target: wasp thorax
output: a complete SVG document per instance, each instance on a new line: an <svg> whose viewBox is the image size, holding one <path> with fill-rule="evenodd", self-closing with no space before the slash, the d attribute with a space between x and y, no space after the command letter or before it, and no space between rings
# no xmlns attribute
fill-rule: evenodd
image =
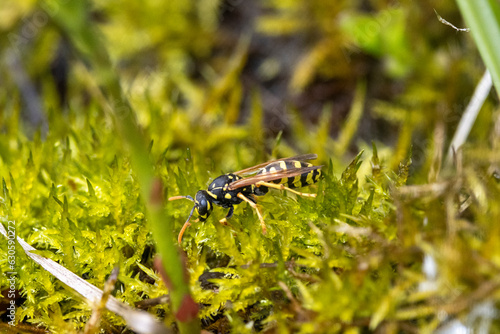
<svg viewBox="0 0 500 334"><path fill-rule="evenodd" d="M197 213L199 216L200 220L204 220L207 219L211 212L213 207L211 199L206 190L201 190L196 193L195 200L195 209Z"/></svg>

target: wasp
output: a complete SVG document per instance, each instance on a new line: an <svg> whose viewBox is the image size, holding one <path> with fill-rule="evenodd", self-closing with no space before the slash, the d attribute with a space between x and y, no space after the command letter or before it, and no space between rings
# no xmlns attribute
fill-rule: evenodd
<svg viewBox="0 0 500 334"><path fill-rule="evenodd" d="M306 161L317 159L317 154L305 154L287 158L273 160L235 172L222 175L214 179L209 185L207 190L199 190L196 194L194 199L190 196L178 196L170 197L169 201L180 199L189 199L195 203L178 236L178 242L181 243L183 235L187 227L191 225L190 220L195 210L200 221L205 221L210 215L215 204L229 210L226 217L220 220L222 224L227 225L227 220L232 217L235 205L246 202L256 211L264 235L267 230L262 214L256 204L255 196L262 196L268 193L270 188L288 191L300 196L316 198L316 194L298 192L294 189L310 185L317 182L321 175L321 166L315 166Z"/></svg>

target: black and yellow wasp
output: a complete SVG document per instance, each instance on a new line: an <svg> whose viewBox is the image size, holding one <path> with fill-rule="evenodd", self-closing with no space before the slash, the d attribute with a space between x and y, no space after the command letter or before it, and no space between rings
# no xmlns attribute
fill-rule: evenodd
<svg viewBox="0 0 500 334"><path fill-rule="evenodd" d="M179 233L178 242L181 243L183 235L195 210L201 221L207 220L212 211L214 204L229 209L226 217L220 220L221 224L226 224L228 219L233 215L234 206L244 201L256 210L264 235L267 230L263 217L256 204L254 196L261 196L266 194L270 188L286 190L301 196L316 197L316 194L304 193L293 190L293 188L300 188L317 182L321 175L321 166L314 166L306 161L317 159L317 154L307 154L286 158L270 161L232 173L222 175L213 180L206 190L199 190L196 194L194 199L190 196L178 196L170 197L169 200L175 200L184 198L193 201L194 205L187 220Z"/></svg>

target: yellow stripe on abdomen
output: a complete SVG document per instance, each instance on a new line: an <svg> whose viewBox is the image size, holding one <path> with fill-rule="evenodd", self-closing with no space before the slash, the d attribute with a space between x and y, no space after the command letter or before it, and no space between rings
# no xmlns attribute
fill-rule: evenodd
<svg viewBox="0 0 500 334"><path fill-rule="evenodd" d="M293 185L295 188L299 188L303 186L301 180L301 175L296 175L298 176L295 176L293 183Z"/></svg>

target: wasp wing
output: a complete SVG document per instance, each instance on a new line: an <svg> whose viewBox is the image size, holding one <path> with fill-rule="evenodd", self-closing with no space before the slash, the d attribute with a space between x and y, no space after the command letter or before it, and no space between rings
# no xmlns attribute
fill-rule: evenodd
<svg viewBox="0 0 500 334"><path fill-rule="evenodd" d="M309 166L307 167L295 168L278 171L274 173L268 173L260 174L246 178L241 179L236 181L229 184L229 190L233 190L261 182L268 182L284 178L293 177L319 169L324 166ZM277 161L283 161L282 159Z"/></svg>
<svg viewBox="0 0 500 334"><path fill-rule="evenodd" d="M272 160L253 166L233 173L237 175L248 175L254 173L272 163L278 162L281 161L306 161L313 160L317 159L317 154L302 154L304 155L299 155L292 157L278 159Z"/></svg>

